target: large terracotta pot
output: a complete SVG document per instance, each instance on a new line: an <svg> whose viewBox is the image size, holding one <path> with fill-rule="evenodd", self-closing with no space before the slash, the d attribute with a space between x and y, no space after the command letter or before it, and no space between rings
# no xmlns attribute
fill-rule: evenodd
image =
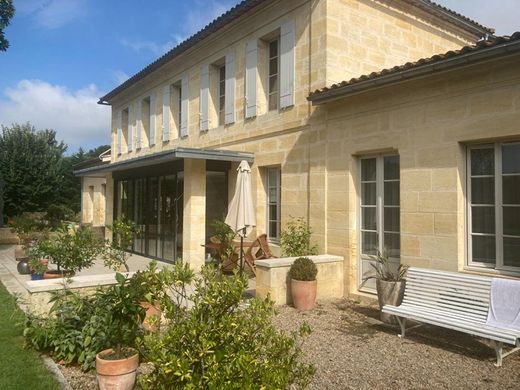
<svg viewBox="0 0 520 390"><path fill-rule="evenodd" d="M385 281L376 278L376 288L378 297L378 301L380 309L386 304L394 306L399 306L402 302L403 299L406 281L405 280L397 282ZM391 324L397 324L397 321L394 316L386 313L380 312L380 317L381 321Z"/></svg>
<svg viewBox="0 0 520 390"><path fill-rule="evenodd" d="M155 301L153 305L152 303L145 301L140 302L140 306L144 308L146 311L145 317L143 321L143 328L148 331L153 332L157 332L157 325L160 321L162 312L161 311L160 301Z"/></svg>
<svg viewBox="0 0 520 390"><path fill-rule="evenodd" d="M101 352L96 355L96 370L98 383L100 390L130 390L134 388L136 377L136 371L139 365L139 354L135 351L136 353L128 358L116 360L106 360L102 357L113 352L113 349L108 349Z"/></svg>
<svg viewBox="0 0 520 390"><path fill-rule="evenodd" d="M314 308L315 304L317 288L317 281L303 281L291 279L291 291L293 302L294 307L300 310L310 310Z"/></svg>

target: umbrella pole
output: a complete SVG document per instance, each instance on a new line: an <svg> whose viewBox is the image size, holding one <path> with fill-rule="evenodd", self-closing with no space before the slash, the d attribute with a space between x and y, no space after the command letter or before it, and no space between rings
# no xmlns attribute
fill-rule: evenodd
<svg viewBox="0 0 520 390"><path fill-rule="evenodd" d="M241 233L240 238L240 274L242 277L243 271L243 236Z"/></svg>

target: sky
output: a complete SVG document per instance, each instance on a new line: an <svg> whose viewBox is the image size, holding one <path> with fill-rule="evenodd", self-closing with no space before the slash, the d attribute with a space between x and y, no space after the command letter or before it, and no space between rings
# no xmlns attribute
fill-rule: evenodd
<svg viewBox="0 0 520 390"><path fill-rule="evenodd" d="M7 52L0 52L0 125L8 126L14 123L23 123L29 121L38 129L50 128L57 131L57 137L69 145L69 153L76 152L80 146L86 149L109 143L110 107L97 105L98 99L176 45L199 30L215 18L240 1L237 0L14 0L16 12L11 24L5 31L10 47ZM520 13L519 0L438 0L437 2L497 30L500 35L520 31Z"/></svg>

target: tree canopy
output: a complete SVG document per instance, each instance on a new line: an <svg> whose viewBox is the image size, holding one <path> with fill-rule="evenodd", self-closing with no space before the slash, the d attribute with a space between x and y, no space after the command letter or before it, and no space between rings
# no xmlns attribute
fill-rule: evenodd
<svg viewBox="0 0 520 390"><path fill-rule="evenodd" d="M9 41L5 38L4 29L9 25L10 21L14 15L15 9L13 5L12 0L0 0L0 51L6 51L9 46Z"/></svg>

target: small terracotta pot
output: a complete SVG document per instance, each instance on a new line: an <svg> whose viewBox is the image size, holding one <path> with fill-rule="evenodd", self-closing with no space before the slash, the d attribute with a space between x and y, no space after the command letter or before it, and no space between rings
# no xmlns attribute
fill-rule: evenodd
<svg viewBox="0 0 520 390"><path fill-rule="evenodd" d="M113 360L106 360L102 358L113 351L113 349L108 349L103 351L102 351L96 355L96 370L98 383L100 390L130 390L134 388L136 377L136 371L139 365L139 355L137 352L133 355L125 359Z"/></svg>
<svg viewBox="0 0 520 390"><path fill-rule="evenodd" d="M145 317L143 321L143 327L146 331L155 332L157 331L157 325L161 320L161 313L162 315L160 303L159 301L155 301L153 305L149 302L145 301L141 301L140 306L144 308L146 311Z"/></svg>
<svg viewBox="0 0 520 390"><path fill-rule="evenodd" d="M317 281L303 281L291 279L291 291L293 302L294 307L300 310L310 310L314 308L315 304L317 289Z"/></svg>
<svg viewBox="0 0 520 390"><path fill-rule="evenodd" d="M57 270L49 270L51 271L46 271L44 274L44 279L56 279L64 277L70 277L74 276L74 272L70 271L67 270L62 272Z"/></svg>

